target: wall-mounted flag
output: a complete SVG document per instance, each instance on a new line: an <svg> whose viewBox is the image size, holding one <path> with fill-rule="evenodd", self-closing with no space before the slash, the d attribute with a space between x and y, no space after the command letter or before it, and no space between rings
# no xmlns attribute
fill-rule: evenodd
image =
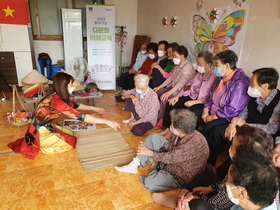
<svg viewBox="0 0 280 210"><path fill-rule="evenodd" d="M11 24L24 25L28 25L30 22L29 16L28 1L26 0L1 0L0 3L0 24Z"/></svg>

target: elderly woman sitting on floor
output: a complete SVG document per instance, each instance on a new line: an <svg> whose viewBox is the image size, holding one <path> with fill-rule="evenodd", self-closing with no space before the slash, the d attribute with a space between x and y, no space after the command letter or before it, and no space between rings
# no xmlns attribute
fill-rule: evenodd
<svg viewBox="0 0 280 210"><path fill-rule="evenodd" d="M138 147L137 156L129 164L122 167L115 167L117 171L136 174L138 171L138 165L145 167L148 160L153 164L158 164L148 174L140 177L140 180L146 189L151 192L160 192L167 191L179 188L183 188L199 173L204 170L209 153L209 150L207 142L205 138L202 134L195 130L196 124L196 117L194 113L186 109L181 109L175 110L175 109L171 111L171 119L172 123L170 129L173 134L170 139L166 139L157 133L153 133L146 138L143 143L141 141Z"/></svg>
<svg viewBox="0 0 280 210"><path fill-rule="evenodd" d="M149 130L153 128L156 124L158 116L159 105L159 101L156 93L152 89L148 87L149 81L149 76L142 74L140 74L134 77L135 83L135 88L124 92L123 97L126 101L125 110L131 112L131 118L122 122L127 123L132 128L131 132L137 136L141 136L145 134Z"/></svg>

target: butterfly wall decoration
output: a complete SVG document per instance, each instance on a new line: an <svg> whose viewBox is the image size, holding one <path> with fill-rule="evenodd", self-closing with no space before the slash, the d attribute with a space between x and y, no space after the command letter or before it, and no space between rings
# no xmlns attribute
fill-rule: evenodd
<svg viewBox="0 0 280 210"><path fill-rule="evenodd" d="M194 49L194 55L196 56L202 51L207 50L213 53L214 55L222 51L227 50L230 46L234 45L239 31L242 29L244 23L246 12L243 8L228 15L223 19L223 14L217 24L213 23L209 16L209 22L205 18L198 14L195 14L192 19L192 28L194 35L195 46Z"/></svg>

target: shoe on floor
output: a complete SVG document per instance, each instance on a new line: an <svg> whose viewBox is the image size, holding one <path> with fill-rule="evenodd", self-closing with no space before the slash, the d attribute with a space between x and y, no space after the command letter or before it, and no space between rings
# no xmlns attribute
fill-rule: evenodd
<svg viewBox="0 0 280 210"><path fill-rule="evenodd" d="M115 96L115 98L119 98L123 96L121 95L117 95L119 96Z"/></svg>
<svg viewBox="0 0 280 210"><path fill-rule="evenodd" d="M116 101L119 102L124 102L126 100L124 100L120 97L121 98L116 98Z"/></svg>

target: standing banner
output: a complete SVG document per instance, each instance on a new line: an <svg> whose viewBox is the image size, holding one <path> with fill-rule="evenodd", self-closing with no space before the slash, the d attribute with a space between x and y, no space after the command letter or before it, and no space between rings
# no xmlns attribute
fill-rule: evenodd
<svg viewBox="0 0 280 210"><path fill-rule="evenodd" d="M98 86L101 90L115 89L116 83L116 76L115 53L115 6L103 5L87 5L86 9L87 21L87 42L88 62L89 68L91 72L92 77L96 82Z"/></svg>

